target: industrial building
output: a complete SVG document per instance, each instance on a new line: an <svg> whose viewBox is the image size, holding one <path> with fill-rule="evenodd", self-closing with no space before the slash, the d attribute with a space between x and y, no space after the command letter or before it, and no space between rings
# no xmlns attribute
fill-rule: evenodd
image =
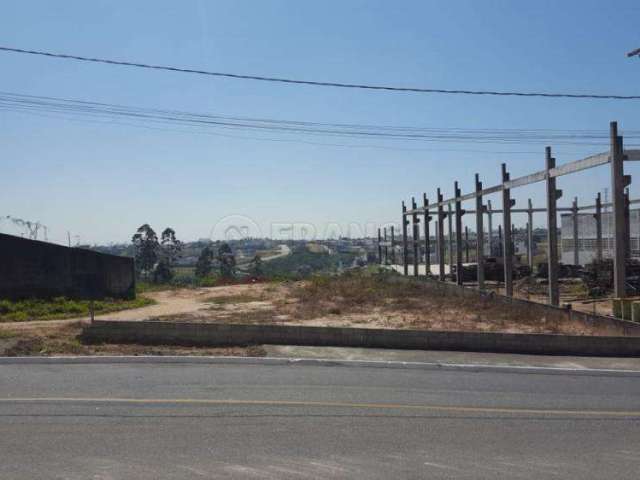
<svg viewBox="0 0 640 480"><path fill-rule="evenodd" d="M577 213L578 225L578 264L584 265L592 262L596 257L597 240L596 231L596 221L593 213ZM574 213L561 214L561 256L560 261L565 264L574 264ZM604 259L613 258L613 217L611 212L602 212L602 254ZM630 240L630 253L632 258L640 256L640 209L630 209L629 214Z"/></svg>

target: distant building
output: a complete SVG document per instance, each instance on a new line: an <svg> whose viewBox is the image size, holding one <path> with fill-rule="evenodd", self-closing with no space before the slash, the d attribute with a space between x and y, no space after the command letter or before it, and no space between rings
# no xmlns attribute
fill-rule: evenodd
<svg viewBox="0 0 640 480"><path fill-rule="evenodd" d="M593 261L596 257L596 223L593 213L579 213L577 217L578 221L578 252L579 264L584 265ZM574 264L573 213L561 214L561 262L567 264ZM602 240L603 258L612 258L613 252L613 217L611 212L602 212ZM640 257L640 209L630 209L630 231L631 243L630 248L631 257Z"/></svg>

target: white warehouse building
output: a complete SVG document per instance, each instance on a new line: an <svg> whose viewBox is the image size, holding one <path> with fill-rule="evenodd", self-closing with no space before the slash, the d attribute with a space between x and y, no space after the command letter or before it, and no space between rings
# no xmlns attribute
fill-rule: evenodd
<svg viewBox="0 0 640 480"><path fill-rule="evenodd" d="M593 213L579 213L577 217L578 221L578 252L579 264L584 265L592 262L596 257L596 222ZM561 256L560 261L565 264L574 264L573 213L561 214ZM602 212L602 240L603 258L612 258L613 252L613 217L611 212ZM640 257L640 209L630 209L630 217L631 257Z"/></svg>

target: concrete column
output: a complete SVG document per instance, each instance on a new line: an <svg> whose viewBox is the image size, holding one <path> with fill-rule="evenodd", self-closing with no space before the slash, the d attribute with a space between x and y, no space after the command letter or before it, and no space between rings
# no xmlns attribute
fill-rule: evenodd
<svg viewBox="0 0 640 480"><path fill-rule="evenodd" d="M389 264L388 247L386 244L387 240L387 230L386 226L383 230L383 238L385 243L384 248L384 264L387 265Z"/></svg>
<svg viewBox="0 0 640 480"><path fill-rule="evenodd" d="M402 205L402 219L403 241L403 256L402 254L403 262L403 273L406 277L408 274L408 246L407 231L408 221L406 218L406 206L403 200Z"/></svg>
<svg viewBox="0 0 640 480"><path fill-rule="evenodd" d="M496 252L495 256L499 257L503 256L503 241L502 226L498 224L498 235L497 248L495 248Z"/></svg>
<svg viewBox="0 0 640 480"><path fill-rule="evenodd" d="M437 246L439 266L439 281L445 281L445 258L444 219L446 215L443 210L441 203L443 201L443 197L439 188L437 190L437 200L438 204L437 211Z"/></svg>
<svg viewBox="0 0 640 480"><path fill-rule="evenodd" d="M491 200L488 200L487 203L488 227L488 257L494 257L493 242L493 230L492 226L493 226L492 218L493 214L492 209Z"/></svg>
<svg viewBox="0 0 640 480"><path fill-rule="evenodd" d="M595 208L595 212L594 216L596 224L596 262L602 262L603 258L603 250L602 227L602 210L601 195L599 191L596 198Z"/></svg>
<svg viewBox="0 0 640 480"><path fill-rule="evenodd" d="M414 211L418 208L414 197L412 197L412 208L414 212L412 215L413 237L413 259L414 275L416 278L419 274L419 261L420 257L419 246L419 219L417 213Z"/></svg>
<svg viewBox="0 0 640 480"><path fill-rule="evenodd" d="M393 224L390 228L390 233L391 253L391 264L395 266L395 259L396 261L395 254L395 242L394 227Z"/></svg>
<svg viewBox="0 0 640 480"><path fill-rule="evenodd" d="M450 274L453 270L454 258L453 235L453 229L452 225L453 219L452 207L450 203L448 203L447 206L448 235L449 260Z"/></svg>
<svg viewBox="0 0 640 480"><path fill-rule="evenodd" d="M528 207L527 240L527 255L529 268L533 271L533 235L533 208L531 199L528 199Z"/></svg>
<svg viewBox="0 0 640 480"><path fill-rule="evenodd" d="M455 204L455 227L456 231L455 234L456 238L455 242L456 246L456 282L459 286L463 284L463 273L462 250L462 219L463 211L461 207L461 202L458 200L461 195L457 180L454 184L454 194L456 199Z"/></svg>
<svg viewBox="0 0 640 480"><path fill-rule="evenodd" d="M617 132L617 122L610 122L610 149L611 183L613 227L614 246L613 251L614 277L614 296L618 298L622 298L626 296L625 285L626 276L625 265L626 240L625 235L625 200L624 189L630 182L630 177L625 177L624 173L622 139Z"/></svg>
<svg viewBox="0 0 640 480"><path fill-rule="evenodd" d="M465 245L465 262L468 263L470 262L469 253L469 237L468 226L465 226L465 241L464 239Z"/></svg>
<svg viewBox="0 0 640 480"><path fill-rule="evenodd" d="M551 155L551 148L546 146L545 153L545 161L547 173L546 185L547 199L547 224L548 232L547 236L548 273L549 303L555 306L559 306L558 264L557 225L557 201L562 195L562 191L556 188L556 178L549 175L549 170L555 167L555 159Z"/></svg>
<svg viewBox="0 0 640 480"><path fill-rule="evenodd" d="M505 287L505 294L509 297L513 297L513 258L511 226L511 207L516 203L510 196L510 189L503 188L502 194L503 206L503 223L504 227L503 250L504 273ZM506 164L502 163L502 183L509 181L510 177L506 169Z"/></svg>
<svg viewBox="0 0 640 480"><path fill-rule="evenodd" d="M575 266L580 265L579 256L579 240L578 217L578 210L577 197L574 197L572 205L573 239L574 246L573 249L573 262Z"/></svg>
<svg viewBox="0 0 640 480"><path fill-rule="evenodd" d="M378 251L378 262L379 264L383 264L382 253L382 244L381 246L382 239L381 234L381 230L379 227L377 233L378 247L377 245Z"/></svg>
<svg viewBox="0 0 640 480"><path fill-rule="evenodd" d="M627 187L625 190L625 210L624 208L625 216L625 259L628 263L631 257L631 239L630 216L630 201L629 190Z"/></svg>
<svg viewBox="0 0 640 480"><path fill-rule="evenodd" d="M477 239L476 252L477 260L477 281L479 290L484 290L484 242L483 219L484 208L482 195L480 193L482 190L482 184L479 179L479 174L475 173L475 180L476 202L476 223Z"/></svg>
<svg viewBox="0 0 640 480"><path fill-rule="evenodd" d="M431 272L431 262L430 229L430 225L431 217L428 210L429 203L425 193L423 193L423 206L425 210L423 219L424 225L423 224L424 232L424 241L425 261L425 265L426 275L429 276Z"/></svg>

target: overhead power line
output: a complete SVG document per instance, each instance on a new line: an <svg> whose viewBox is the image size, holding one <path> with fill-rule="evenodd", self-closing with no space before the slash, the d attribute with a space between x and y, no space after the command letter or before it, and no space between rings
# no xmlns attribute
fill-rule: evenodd
<svg viewBox="0 0 640 480"><path fill-rule="evenodd" d="M430 128L426 127L358 124L319 122L247 117L199 113L153 108L144 108L113 104L70 99L0 92L0 110L27 113L34 115L53 115L85 121L128 121L133 126L149 127L168 126L178 126L192 129L196 128L211 131L248 131L262 134L273 133L296 139L314 137L347 138L360 140L371 139L399 142L461 143L512 145L516 144L547 145L607 145L609 132L605 130L512 129ZM631 140L640 139L640 130L626 130L625 138Z"/></svg>
<svg viewBox="0 0 640 480"><path fill-rule="evenodd" d="M468 95L501 96L557 98L586 99L631 100L640 100L640 95L587 94L575 93L557 93L506 91L478 90L444 89L362 84L304 80L265 76L219 72L143 63L91 57L42 51L0 46L1 51L71 60L150 69L194 74L237 79L316 86L388 91L422 93Z"/></svg>

